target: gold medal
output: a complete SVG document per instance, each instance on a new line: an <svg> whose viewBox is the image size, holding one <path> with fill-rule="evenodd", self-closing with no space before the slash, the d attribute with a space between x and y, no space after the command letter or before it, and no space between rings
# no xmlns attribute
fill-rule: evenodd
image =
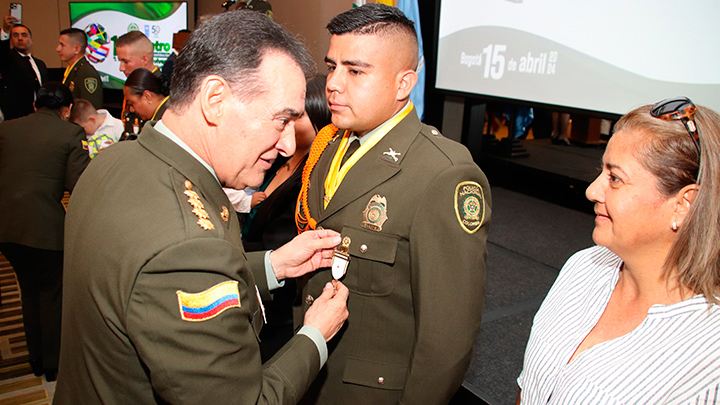
<svg viewBox="0 0 720 405"><path fill-rule="evenodd" d="M350 237L345 236L340 245L334 249L333 254L333 258L331 267L333 279L337 280L341 278L345 275L350 260L349 249L351 241Z"/></svg>

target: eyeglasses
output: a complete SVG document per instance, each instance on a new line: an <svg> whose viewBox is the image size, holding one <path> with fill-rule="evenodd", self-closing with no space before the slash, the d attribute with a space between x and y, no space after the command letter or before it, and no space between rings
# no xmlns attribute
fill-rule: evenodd
<svg viewBox="0 0 720 405"><path fill-rule="evenodd" d="M694 117L697 108L689 98L685 97L678 97L663 100L657 103L651 108L651 116L665 120L679 120L683 123L692 139L699 153L700 153L699 133Z"/></svg>

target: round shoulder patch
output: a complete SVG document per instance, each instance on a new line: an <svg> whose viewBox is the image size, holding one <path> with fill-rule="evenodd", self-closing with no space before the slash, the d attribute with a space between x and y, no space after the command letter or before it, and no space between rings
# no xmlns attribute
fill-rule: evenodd
<svg viewBox="0 0 720 405"><path fill-rule="evenodd" d="M455 191L454 204L456 216L463 230L470 234L475 233L481 226L484 220L485 208L484 194L482 188L478 183L471 181L466 181L458 184Z"/></svg>

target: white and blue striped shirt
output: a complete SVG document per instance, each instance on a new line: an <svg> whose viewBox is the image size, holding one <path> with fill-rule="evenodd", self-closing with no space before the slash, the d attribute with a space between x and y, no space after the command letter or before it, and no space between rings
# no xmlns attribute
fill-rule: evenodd
<svg viewBox="0 0 720 405"><path fill-rule="evenodd" d="M712 404L720 402L720 308L716 305L709 306L704 297L700 295L672 305L654 305L649 309L647 317L636 329L625 335L596 345L582 352L568 364L569 360L585 337L590 333L604 311L617 282L622 260L606 248L596 246L576 253L567 261L536 315L526 350L523 370L518 379L523 404Z"/></svg>

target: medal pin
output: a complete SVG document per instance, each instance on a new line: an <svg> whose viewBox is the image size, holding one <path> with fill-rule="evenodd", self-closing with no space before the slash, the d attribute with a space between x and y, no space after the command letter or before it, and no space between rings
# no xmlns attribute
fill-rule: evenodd
<svg viewBox="0 0 720 405"><path fill-rule="evenodd" d="M340 245L333 250L333 258L331 267L333 279L332 281L333 287L333 294L337 293L337 281L345 275L350 259L349 250L349 246L351 242L350 238L346 236L343 239Z"/></svg>

